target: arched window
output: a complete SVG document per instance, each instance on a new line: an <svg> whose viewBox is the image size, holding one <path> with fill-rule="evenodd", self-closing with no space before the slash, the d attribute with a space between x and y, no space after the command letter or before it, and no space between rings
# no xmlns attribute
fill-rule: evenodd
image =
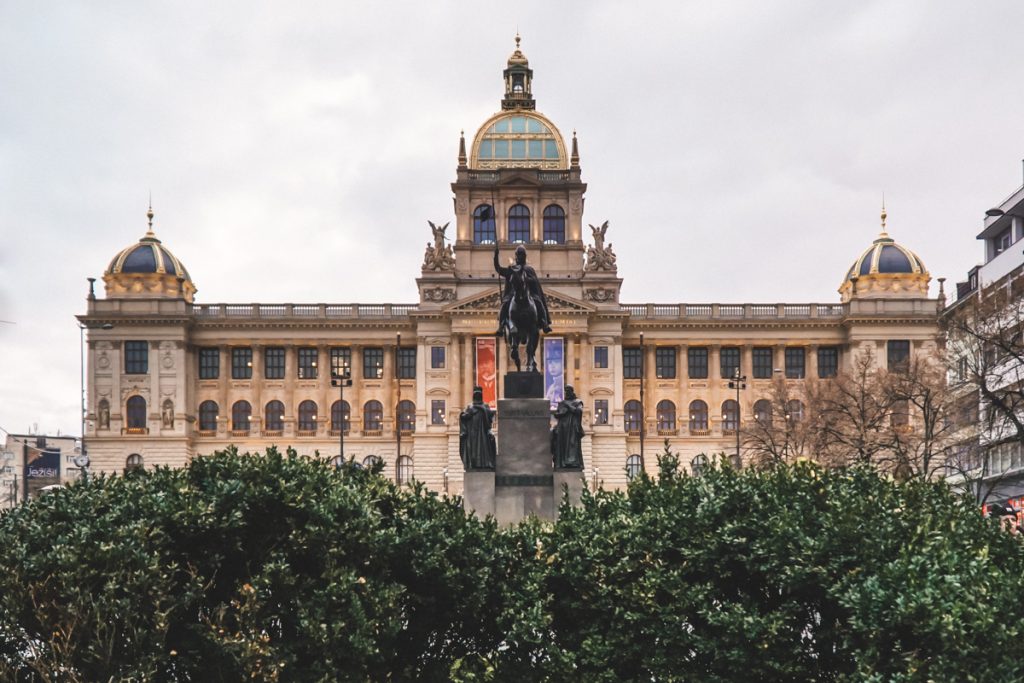
<svg viewBox="0 0 1024 683"><path fill-rule="evenodd" d="M642 464L640 456L636 454L632 454L627 457L626 464L626 474L628 479L632 479L639 475L642 470Z"/></svg>
<svg viewBox="0 0 1024 683"><path fill-rule="evenodd" d="M143 458L140 454L134 453L128 456L126 460L124 472L127 473L134 470L142 470L144 463Z"/></svg>
<svg viewBox="0 0 1024 683"><path fill-rule="evenodd" d="M635 400L628 400L624 407L624 413L625 431L630 434L640 434L642 420L641 413L641 406L639 401Z"/></svg>
<svg viewBox="0 0 1024 683"><path fill-rule="evenodd" d="M232 407L232 431L237 432L243 432L248 433L250 428L251 410L251 406L249 401L241 400L234 403Z"/></svg>
<svg viewBox="0 0 1024 683"><path fill-rule="evenodd" d="M564 244L565 240L565 213L561 206L552 204L546 207L543 213L543 240L545 244Z"/></svg>
<svg viewBox="0 0 1024 683"><path fill-rule="evenodd" d="M399 485L407 485L411 483L413 475L413 462L410 456L403 455L398 458L396 465L396 480Z"/></svg>
<svg viewBox="0 0 1024 683"><path fill-rule="evenodd" d="M725 401L722 405L723 430L734 432L739 429L740 414L739 405L735 400L731 399Z"/></svg>
<svg viewBox="0 0 1024 683"><path fill-rule="evenodd" d="M901 432L908 431L910 414L909 409L909 402L906 400L898 400L893 403L890 414L890 419L891 425L896 431Z"/></svg>
<svg viewBox="0 0 1024 683"><path fill-rule="evenodd" d="M530 214L529 209L524 205L519 204L512 206L508 213L508 240L512 243L525 243L529 241L530 233Z"/></svg>
<svg viewBox="0 0 1024 683"><path fill-rule="evenodd" d="M761 399L756 401L753 407L754 416L755 420L763 426L767 427L772 424L772 409L771 402L767 399Z"/></svg>
<svg viewBox="0 0 1024 683"><path fill-rule="evenodd" d="M147 415L146 400L140 396L136 395L129 398L126 403L127 423L128 429L142 430L146 429Z"/></svg>
<svg viewBox="0 0 1024 683"><path fill-rule="evenodd" d="M284 404L278 400L272 400L266 404L265 410L264 429L270 431L283 430Z"/></svg>
<svg viewBox="0 0 1024 683"><path fill-rule="evenodd" d="M333 403L331 409L331 431L336 432L343 430L348 433L350 429L350 407L347 401L338 400Z"/></svg>
<svg viewBox="0 0 1024 683"><path fill-rule="evenodd" d="M378 401L372 400L365 403L364 407L363 426L363 430L381 430L383 419L383 405Z"/></svg>
<svg viewBox="0 0 1024 683"><path fill-rule="evenodd" d="M416 408L414 402L407 400L403 400L398 403L398 417L399 429L404 433L411 433L415 431L415 418Z"/></svg>
<svg viewBox="0 0 1024 683"><path fill-rule="evenodd" d="M676 431L676 406L672 401L667 399L659 402L656 407L658 431Z"/></svg>
<svg viewBox="0 0 1024 683"><path fill-rule="evenodd" d="M340 455L334 456L331 460L331 464L336 468L340 468L344 465L345 459Z"/></svg>
<svg viewBox="0 0 1024 683"><path fill-rule="evenodd" d="M699 399L691 402L689 408L689 427L690 431L697 431L708 430L708 406L704 401Z"/></svg>
<svg viewBox="0 0 1024 683"><path fill-rule="evenodd" d="M792 424L800 423L804 417L804 407L802 402L797 399L793 399L788 402L786 407L787 411L787 420Z"/></svg>
<svg viewBox="0 0 1024 683"><path fill-rule="evenodd" d="M487 204L482 204L475 208L473 215L473 223L474 227L473 240L474 244L496 244L495 217L493 208Z"/></svg>
<svg viewBox="0 0 1024 683"><path fill-rule="evenodd" d="M708 457L702 453L694 457L691 461L691 469L694 476L700 476L708 465Z"/></svg>
<svg viewBox="0 0 1024 683"><path fill-rule="evenodd" d="M219 405L214 401L208 400L201 403L199 407L199 429L202 431L215 431L217 428L217 420L219 412Z"/></svg>
<svg viewBox="0 0 1024 683"><path fill-rule="evenodd" d="M301 431L315 431L317 428L317 406L315 402L311 400L305 400L300 403L298 409L298 429Z"/></svg>
<svg viewBox="0 0 1024 683"><path fill-rule="evenodd" d="M381 463L382 461L380 457L376 455L370 454L365 457L362 462L364 468L370 469Z"/></svg>

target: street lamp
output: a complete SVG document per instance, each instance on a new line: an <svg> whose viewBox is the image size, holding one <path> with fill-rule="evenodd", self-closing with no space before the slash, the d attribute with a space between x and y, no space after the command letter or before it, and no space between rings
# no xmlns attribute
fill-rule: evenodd
<svg viewBox="0 0 1024 683"><path fill-rule="evenodd" d="M740 450L740 389L746 389L747 376L740 374L740 369L738 365L734 370L733 376L728 383L728 388L736 390L735 415L736 447L736 466L739 467L741 463Z"/></svg>
<svg viewBox="0 0 1024 683"><path fill-rule="evenodd" d="M87 471L90 463L86 446L86 420L87 412L85 378L85 356L84 333L86 329L96 329L111 330L114 326L110 323L105 323L98 325L91 325L79 322L78 325L80 332L80 441L81 453L74 459L75 465L81 469L83 480L87 475ZM95 278L87 278L90 284L90 294L91 296Z"/></svg>
<svg viewBox="0 0 1024 683"><path fill-rule="evenodd" d="M339 455L344 462L344 444L345 422L343 391L346 386L351 387L352 383L349 365L343 365L337 370L332 368L331 377L331 385L339 388L339 410L341 413L341 418L339 428Z"/></svg>

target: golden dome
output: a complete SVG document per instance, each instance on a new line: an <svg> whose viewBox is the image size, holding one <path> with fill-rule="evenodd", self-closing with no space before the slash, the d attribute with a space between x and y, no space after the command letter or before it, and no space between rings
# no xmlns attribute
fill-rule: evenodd
<svg viewBox="0 0 1024 683"><path fill-rule="evenodd" d="M511 110L495 114L482 125L476 134L472 145L469 166L474 169L522 168L568 169L569 161L563 137L555 125L539 112L528 110Z"/></svg>
<svg viewBox="0 0 1024 683"><path fill-rule="evenodd" d="M901 296L920 296L927 297L930 275L919 256L908 248L897 243L886 231L887 214L883 205L881 216L882 228L878 238L856 259L848 270L839 289L844 302L854 297L865 298L875 298Z"/></svg>
<svg viewBox="0 0 1024 683"><path fill-rule="evenodd" d="M153 211L151 207L147 213L149 224L147 231L139 241L124 248L113 258L103 275L107 298L134 297L161 297L182 298L191 303L197 290L186 268L177 257L161 243L152 230Z"/></svg>

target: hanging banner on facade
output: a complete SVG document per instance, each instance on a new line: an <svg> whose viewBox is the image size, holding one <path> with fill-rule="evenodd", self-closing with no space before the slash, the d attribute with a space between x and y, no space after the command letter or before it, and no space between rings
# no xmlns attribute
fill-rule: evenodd
<svg viewBox="0 0 1024 683"><path fill-rule="evenodd" d="M45 448L41 449L29 447L27 451L27 458L25 464L25 476L29 497L36 497L41 489L46 486L60 484L60 469L61 451L56 448Z"/></svg>
<svg viewBox="0 0 1024 683"><path fill-rule="evenodd" d="M476 339L476 385L483 389L483 401L492 407L496 407L497 396L496 341L495 337L481 337Z"/></svg>
<svg viewBox="0 0 1024 683"><path fill-rule="evenodd" d="M564 399L564 345L563 338L557 337L545 337L543 345L544 377L545 398L549 400L552 408L556 408L558 404Z"/></svg>

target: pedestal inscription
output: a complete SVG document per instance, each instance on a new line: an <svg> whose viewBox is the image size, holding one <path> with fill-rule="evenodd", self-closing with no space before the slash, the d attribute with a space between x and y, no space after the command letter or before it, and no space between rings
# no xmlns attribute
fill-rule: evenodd
<svg viewBox="0 0 1024 683"><path fill-rule="evenodd" d="M512 399L506 398L498 401L498 453L495 475L495 495L494 510L497 520L504 525L514 523L532 514L543 519L553 519L555 514L554 495L554 480L550 450L550 403L544 398L528 398Z"/></svg>

